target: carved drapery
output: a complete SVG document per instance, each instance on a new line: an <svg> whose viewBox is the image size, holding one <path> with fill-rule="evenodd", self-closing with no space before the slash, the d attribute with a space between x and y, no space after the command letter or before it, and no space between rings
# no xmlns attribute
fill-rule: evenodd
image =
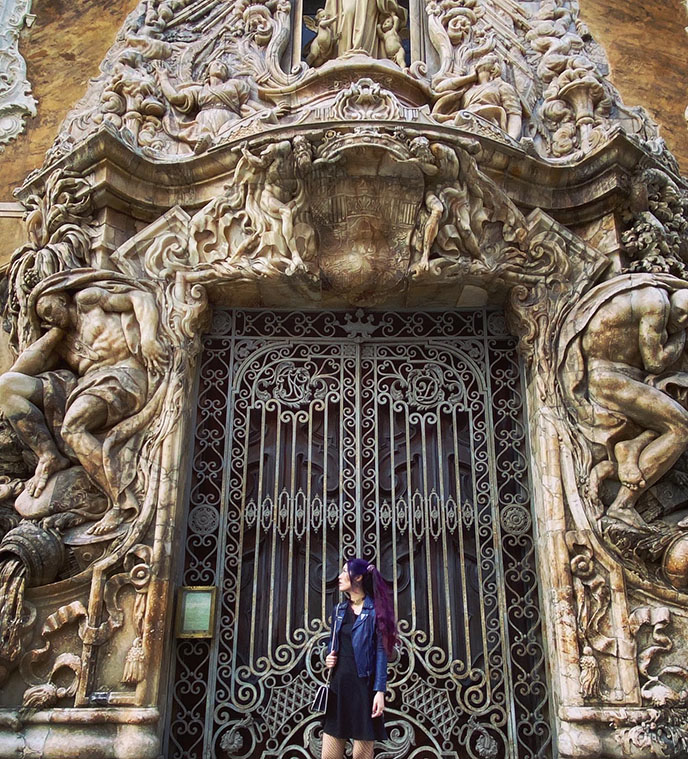
<svg viewBox="0 0 688 759"><path fill-rule="evenodd" d="M580 19L577 2L542 2L528 5L498 0L461 0L412 4L410 22L406 10L394 0L359 0L345 3L329 0L305 21L314 36L308 44L302 40L302 3L237 3L225 10L219 0L212 0L199 9L185 3L144 2L133 12L84 99L67 118L45 165L49 165L89 134L108 128L138 152L158 158L204 153L214 145L261 132L269 125L294 126L307 120L325 123L345 118L337 107L335 93L371 73L378 85L392 88L398 120L445 124L568 164L607 143L620 128L642 141L657 140L657 129L642 109L628 109L607 78L609 64ZM415 60L407 62L402 42L412 36Z"/></svg>

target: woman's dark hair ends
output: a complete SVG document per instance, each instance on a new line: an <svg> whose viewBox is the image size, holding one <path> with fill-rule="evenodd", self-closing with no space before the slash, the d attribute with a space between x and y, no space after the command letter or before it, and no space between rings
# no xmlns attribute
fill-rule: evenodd
<svg viewBox="0 0 688 759"><path fill-rule="evenodd" d="M345 563L352 583L357 576L362 576L362 583L364 592L373 599L376 615L378 633L382 636L383 645L389 657L399 641L398 631L394 614L394 608L392 592L389 584L374 565L362 558L352 558Z"/></svg>

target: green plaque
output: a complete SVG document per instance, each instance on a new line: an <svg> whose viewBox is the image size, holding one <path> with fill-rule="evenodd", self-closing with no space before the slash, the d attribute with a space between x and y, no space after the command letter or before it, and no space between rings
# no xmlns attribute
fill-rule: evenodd
<svg viewBox="0 0 688 759"><path fill-rule="evenodd" d="M215 586L187 586L179 589L177 619L177 637L185 638L204 637L213 637L216 590Z"/></svg>

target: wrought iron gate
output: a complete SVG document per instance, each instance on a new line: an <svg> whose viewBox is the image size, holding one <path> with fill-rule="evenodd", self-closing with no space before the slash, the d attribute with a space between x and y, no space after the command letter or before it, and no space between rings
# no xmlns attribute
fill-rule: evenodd
<svg viewBox="0 0 688 759"><path fill-rule="evenodd" d="M550 756L551 746L531 520L519 362L501 314L489 311L408 313L221 311L205 341L200 380L182 585L216 585L220 591L215 639L178 641L166 757L171 759L319 757L319 723L308 710L323 670L324 650L341 558L360 554L374 561L393 582L403 644L390 669L387 723L390 740L382 756L400 759L518 758Z"/></svg>

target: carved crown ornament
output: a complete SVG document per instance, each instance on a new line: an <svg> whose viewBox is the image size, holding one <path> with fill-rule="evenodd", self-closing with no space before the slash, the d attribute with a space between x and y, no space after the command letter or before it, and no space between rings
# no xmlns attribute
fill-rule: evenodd
<svg viewBox="0 0 688 759"><path fill-rule="evenodd" d="M366 308L443 309L503 306L527 370L536 500L532 522L541 529L542 581L552 583L553 676L566 736L593 722L609 741L585 756L626 756L620 747L660 741L666 713L653 721L650 706L687 708L679 662L688 589L685 346L688 321L688 189L643 111L625 108L608 80L605 58L579 19L576 2L485 0L412 1L408 11L395 0L356 3L366 22L353 29L349 5L327 0L307 19L300 3L199 0L143 1L129 17L86 95L69 115L43 165L17 193L27 209L27 242L14 254L6 282L4 319L17 360L0 379L0 593L0 678L6 687L1 699L23 731L26 709L69 721L83 707L92 707L95 720L129 721L146 757L157 757L157 663L165 654L168 585L172 582L194 377L212 307L345 308L351 341L366 340ZM286 406L319 397L319 390L289 366L279 391ZM515 534L531 528L531 516L521 507L503 510L502 521ZM396 390L419 408L426 402L407 379ZM439 381L432 367L420 370L423 390L433 396ZM688 720L675 716L675 746L688 734Z"/></svg>

